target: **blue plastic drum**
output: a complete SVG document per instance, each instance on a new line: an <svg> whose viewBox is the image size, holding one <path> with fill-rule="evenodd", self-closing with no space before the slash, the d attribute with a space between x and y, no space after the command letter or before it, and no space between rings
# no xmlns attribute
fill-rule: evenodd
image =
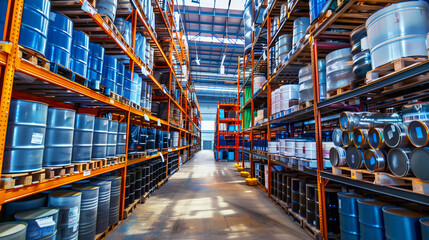
<svg viewBox="0 0 429 240"><path fill-rule="evenodd" d="M117 94L122 96L123 94L123 90L124 78L125 68L124 64L123 64L118 61L116 67L117 72L116 73L116 92Z"/></svg>
<svg viewBox="0 0 429 240"><path fill-rule="evenodd" d="M74 134L73 141L73 145L72 162L87 162L91 161L93 142L94 127L95 119L94 115L84 114L76 114Z"/></svg>
<svg viewBox="0 0 429 240"><path fill-rule="evenodd" d="M67 68L70 68L70 59L72 40L73 22L69 18L62 14L54 12L50 12L49 24L48 33L48 39L46 49L46 58L52 62L58 63L62 65Z"/></svg>
<svg viewBox="0 0 429 240"><path fill-rule="evenodd" d="M101 84L102 84L107 87L112 91L116 93L116 71L117 59L113 57L108 55L104 55L103 67L102 78Z"/></svg>
<svg viewBox="0 0 429 240"><path fill-rule="evenodd" d="M57 225L57 235L58 239L77 239L78 235L79 220L80 216L81 199L82 193L75 191L61 190L63 191L56 191L49 194L48 203L48 207L57 207L60 209L59 214Z"/></svg>
<svg viewBox="0 0 429 240"><path fill-rule="evenodd" d="M358 202L359 213L360 231L361 239L365 239L384 240L385 238L385 232L383 214L382 208L386 206L390 206L391 204L383 202L373 199L359 199Z"/></svg>
<svg viewBox="0 0 429 240"><path fill-rule="evenodd" d="M383 216L385 225L385 235L387 239L396 240L401 240L405 239L410 240L416 240L421 239L421 231L420 226L419 219L426 216L424 214L416 212L401 207L389 206L382 208L383 212Z"/></svg>
<svg viewBox="0 0 429 240"><path fill-rule="evenodd" d="M108 127L108 121L110 120L103 118L95 118L95 122L94 131L93 141L92 158L95 159L102 159L106 158L107 152Z"/></svg>
<svg viewBox="0 0 429 240"><path fill-rule="evenodd" d="M100 84L102 77L103 65L104 55L105 49L99 45L94 43L89 43L89 47L88 68L87 77L90 82L90 87L95 90L99 90L100 88Z"/></svg>
<svg viewBox="0 0 429 240"><path fill-rule="evenodd" d="M107 156L105 157L115 157L116 155L117 141L118 127L118 123L117 121L109 120L108 127L107 147L107 153L106 151Z"/></svg>
<svg viewBox="0 0 429 240"><path fill-rule="evenodd" d="M130 21L126 21L126 19L122 18L116 18L114 23L118 30L121 34L128 45L131 46L131 31L132 25Z"/></svg>
<svg viewBox="0 0 429 240"><path fill-rule="evenodd" d="M364 196L355 193L349 192L340 192L336 195L338 195L338 201L340 217L340 221L341 239L344 240L359 240L360 238L359 216L358 205L357 200L360 198L364 198Z"/></svg>
<svg viewBox="0 0 429 240"><path fill-rule="evenodd" d="M114 23L115 20L117 5L118 0L98 0L96 5L97 9L97 11L99 14L103 14L107 15Z"/></svg>
<svg viewBox="0 0 429 240"><path fill-rule="evenodd" d="M132 77L132 72L128 70L125 70L124 79L123 92L123 96L128 99L132 98L131 97L131 93Z"/></svg>
<svg viewBox="0 0 429 240"><path fill-rule="evenodd" d="M309 1L310 15L310 22L312 22L316 19L317 19L320 13L324 7L326 0L311 0Z"/></svg>
<svg viewBox="0 0 429 240"><path fill-rule="evenodd" d="M15 220L25 222L29 225L27 225L26 239L28 240L39 239L43 239L52 235L56 232L57 228L58 216L59 212L59 208L53 208L44 207L40 208L21 212L15 214Z"/></svg>
<svg viewBox="0 0 429 240"><path fill-rule="evenodd" d="M70 65L70 69L75 72L85 77L87 76L87 66L89 55L89 36L87 35L83 32L77 30L73 30L72 43L71 52Z"/></svg>

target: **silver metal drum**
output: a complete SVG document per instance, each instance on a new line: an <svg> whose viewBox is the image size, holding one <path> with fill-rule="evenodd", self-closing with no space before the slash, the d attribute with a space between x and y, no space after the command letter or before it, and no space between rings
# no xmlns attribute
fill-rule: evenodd
<svg viewBox="0 0 429 240"><path fill-rule="evenodd" d="M355 129L353 132L353 139L354 145L358 148L367 148L368 146L368 139L367 141L368 130L364 129Z"/></svg>
<svg viewBox="0 0 429 240"><path fill-rule="evenodd" d="M98 207L99 187L95 186L72 186L72 190L82 192L81 203L80 215L79 222L79 230L78 239L82 240L91 239L95 239L96 231L97 211Z"/></svg>
<svg viewBox="0 0 429 240"><path fill-rule="evenodd" d="M117 156L121 156L125 155L126 143L127 123L122 123L120 122L118 126L117 143L116 154Z"/></svg>
<svg viewBox="0 0 429 240"><path fill-rule="evenodd" d="M43 156L48 109L47 104L31 101L12 99L10 105L7 133L6 138L2 172L5 173L14 173L36 171L42 169Z"/></svg>
<svg viewBox="0 0 429 240"><path fill-rule="evenodd" d="M57 226L57 238L71 240L78 239L78 232L80 213L81 202L81 198L82 194L76 191L56 191L49 194L48 203L48 207L56 207L60 208L58 225Z"/></svg>
<svg viewBox="0 0 429 240"><path fill-rule="evenodd" d="M0 223L0 239L9 240L26 240L26 237L27 223L14 221L15 222L4 222Z"/></svg>
<svg viewBox="0 0 429 240"><path fill-rule="evenodd" d="M344 148L336 146L337 147L332 147L330 150L329 157L330 161L333 166L344 166L347 164L346 159L346 151Z"/></svg>
<svg viewBox="0 0 429 240"><path fill-rule="evenodd" d="M287 54L291 51L292 47L292 38L290 34L284 34L280 36L278 42L278 47L277 51L279 52L279 60L282 61L284 60Z"/></svg>
<svg viewBox="0 0 429 240"><path fill-rule="evenodd" d="M342 141L342 133L343 131L341 129L337 128L332 132L332 140L334 144L334 145L339 147L343 146Z"/></svg>
<svg viewBox="0 0 429 240"><path fill-rule="evenodd" d="M106 181L110 181L111 183L110 207L109 210L109 226L116 224L119 220L120 197L121 187L121 177L119 176L103 176L99 178L101 179L100 180Z"/></svg>
<svg viewBox="0 0 429 240"><path fill-rule="evenodd" d="M429 182L429 174L428 170L429 164L429 148L427 147L421 147L423 148L418 148L414 149L410 155L410 158L411 168L415 176L421 180L425 182Z"/></svg>
<svg viewBox="0 0 429 240"><path fill-rule="evenodd" d="M420 147L427 146L429 142L429 129L428 124L429 126L429 121L421 122L423 121L413 121L409 123L407 131L410 142L416 147Z"/></svg>
<svg viewBox="0 0 429 240"><path fill-rule="evenodd" d="M373 172L378 171L385 171L387 166L387 161L386 152L383 150L379 150L369 149L365 151L364 156L365 165L368 170Z"/></svg>
<svg viewBox="0 0 429 240"><path fill-rule="evenodd" d="M428 6L427 2L423 1L406 1L404 2L392 4L376 12L369 17L366 22L366 26L373 69L403 57L420 56L427 57L426 35L429 31Z"/></svg>
<svg viewBox="0 0 429 240"><path fill-rule="evenodd" d="M110 204L111 186L111 182L109 181L92 181L86 185L92 186L96 186L99 187L99 193L98 202L97 215L96 230L96 234L99 234L105 232L109 226L109 212Z"/></svg>
<svg viewBox="0 0 429 240"><path fill-rule="evenodd" d="M402 119L400 115L396 113L389 113L367 112L361 112L357 113L351 112L341 112L339 119L341 129L345 131L347 130L360 129L369 129L374 127L378 128L382 128L389 123L393 123L402 122Z"/></svg>
<svg viewBox="0 0 429 240"><path fill-rule="evenodd" d="M75 126L73 139L73 143L72 162L87 162L91 161L93 142L94 128L95 116L87 114L76 114L75 121Z"/></svg>
<svg viewBox="0 0 429 240"><path fill-rule="evenodd" d="M386 146L384 139L383 130L382 128L370 128L368 132L368 143L371 148L376 149L385 148Z"/></svg>
<svg viewBox="0 0 429 240"><path fill-rule="evenodd" d="M306 35L306 31L310 24L310 19L307 17L300 17L293 22L293 45L295 45Z"/></svg>
<svg viewBox="0 0 429 240"><path fill-rule="evenodd" d="M401 147L407 147L411 145L407 135L407 131L408 125L403 123L388 123L383 129L383 133L385 142L387 146L392 148Z"/></svg>
<svg viewBox="0 0 429 240"><path fill-rule="evenodd" d="M107 150L106 152L107 156L105 157L112 157L116 156L117 141L118 127L118 123L117 121L109 120L108 129L107 146Z"/></svg>
<svg viewBox="0 0 429 240"><path fill-rule="evenodd" d="M14 215L19 212L21 211L25 211L33 209L42 208L40 207L46 206L47 201L47 197L45 194L39 193L40 194L35 194L25 198L20 199L7 203L2 207L2 211L4 212L4 216L5 220L10 221L14 219Z"/></svg>
<svg viewBox="0 0 429 240"><path fill-rule="evenodd" d="M326 80L327 92L343 87L350 84L355 79L352 70L353 60L352 62L351 48L344 48L342 49L336 50L330 53L326 57Z"/></svg>
<svg viewBox="0 0 429 240"><path fill-rule="evenodd" d="M344 147L350 147L354 146L353 136L353 132L347 131L343 131L342 134L342 143Z"/></svg>
<svg viewBox="0 0 429 240"><path fill-rule="evenodd" d="M394 175L402 177L410 175L412 175L412 173L410 165L410 157L411 151L414 149L410 148L393 148L388 152L387 159L389 168Z"/></svg>
<svg viewBox="0 0 429 240"><path fill-rule="evenodd" d="M349 167L353 169L359 169L364 167L364 154L362 150L354 147L348 147L346 151L346 160Z"/></svg>
<svg viewBox="0 0 429 240"><path fill-rule="evenodd" d="M66 166L71 164L72 153L73 143L73 138L75 119L75 111L67 109L53 108L48 108L48 117L46 134L45 141L45 146L43 162L43 167Z"/></svg>
<svg viewBox="0 0 429 240"><path fill-rule="evenodd" d="M41 208L24 211L15 214L15 220L18 221L25 222L29 225L27 227L26 238L27 240L34 239L43 239L47 237L51 236L56 233L57 229L57 225L59 212L59 208L53 208L43 207Z"/></svg>
<svg viewBox="0 0 429 240"><path fill-rule="evenodd" d="M95 118L94 135L93 140L92 159L102 159L106 158L107 152L108 127L108 124L109 120L104 118Z"/></svg>
<svg viewBox="0 0 429 240"><path fill-rule="evenodd" d="M104 14L108 16L114 23L115 19L117 7L117 4L118 0L98 0L96 5L97 9L96 9L99 14Z"/></svg>

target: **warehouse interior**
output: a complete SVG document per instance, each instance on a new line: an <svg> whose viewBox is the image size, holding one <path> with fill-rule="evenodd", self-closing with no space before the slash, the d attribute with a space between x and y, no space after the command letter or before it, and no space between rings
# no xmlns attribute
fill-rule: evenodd
<svg viewBox="0 0 429 240"><path fill-rule="evenodd" d="M429 240L429 3L425 1L379 0L44 0L0 0L0 201L0 240L179 239L290 239L339 240L370 239Z"/></svg>

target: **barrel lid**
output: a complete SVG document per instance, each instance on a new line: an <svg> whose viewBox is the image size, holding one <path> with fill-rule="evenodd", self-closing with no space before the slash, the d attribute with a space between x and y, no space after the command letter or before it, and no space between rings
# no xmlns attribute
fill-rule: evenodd
<svg viewBox="0 0 429 240"><path fill-rule="evenodd" d="M46 217L51 216L58 213L59 212L59 208L51 207L41 207L43 208L34 209L16 213L14 217L18 220L26 220L42 218Z"/></svg>
<svg viewBox="0 0 429 240"><path fill-rule="evenodd" d="M386 145L387 145L392 148L397 146L399 143L401 130L397 123L388 123L383 129L383 133L385 140Z"/></svg>
<svg viewBox="0 0 429 240"><path fill-rule="evenodd" d="M69 197L81 195L81 192L75 191L57 191L49 193L49 197Z"/></svg>
<svg viewBox="0 0 429 240"><path fill-rule="evenodd" d="M364 198L364 196L353 192L338 192L338 194L337 192L338 196L349 198Z"/></svg>
<svg viewBox="0 0 429 240"><path fill-rule="evenodd" d="M371 128L368 132L368 144L369 144L371 148L377 149L378 148L383 144L384 140L383 134L382 133L382 129L376 128Z"/></svg>
<svg viewBox="0 0 429 240"><path fill-rule="evenodd" d="M0 223L0 237L7 237L11 235L15 234L26 229L27 227L27 223L23 222L2 222L4 223Z"/></svg>
<svg viewBox="0 0 429 240"><path fill-rule="evenodd" d="M364 146L367 142L367 130L357 129L353 131L353 138L355 146L359 148L360 147Z"/></svg>
<svg viewBox="0 0 429 240"><path fill-rule="evenodd" d="M398 148L394 148L389 151L387 159L389 168L392 172L394 174L397 176L403 176L407 175L409 167L408 165L409 159L407 153L402 149Z"/></svg>
<svg viewBox="0 0 429 240"><path fill-rule="evenodd" d="M426 226L429 227L429 217L424 217L426 218L421 218L420 221L421 224Z"/></svg>
<svg viewBox="0 0 429 240"><path fill-rule="evenodd" d="M109 175L111 176L102 176L98 177L98 179L103 180L109 181L113 181L116 180L121 179L121 176L115 175L117 176L113 175Z"/></svg>
<svg viewBox="0 0 429 240"><path fill-rule="evenodd" d="M363 152L361 150L354 147L351 147L346 150L346 161L350 168L355 169L357 169L361 167L362 165L363 156Z"/></svg>
<svg viewBox="0 0 429 240"><path fill-rule="evenodd" d="M428 141L428 130L427 126L424 122L418 121L414 121L409 124L407 133L412 144L416 147L421 147L427 145Z"/></svg>
<svg viewBox="0 0 429 240"><path fill-rule="evenodd" d="M383 212L386 213L397 216L400 216L414 218L419 218L426 217L426 215L418 212L412 211L408 209L400 207L393 206L383 207Z"/></svg>
<svg viewBox="0 0 429 240"><path fill-rule="evenodd" d="M348 131L343 131L342 134L342 142L344 146L349 146L353 140L353 133Z"/></svg>
<svg viewBox="0 0 429 240"><path fill-rule="evenodd" d="M77 185L79 186L74 186L73 185L72 190L85 191L89 191L97 189L99 189L99 187L95 186L91 186Z"/></svg>
<svg viewBox="0 0 429 240"><path fill-rule="evenodd" d="M429 148L425 147L421 148L417 148L413 150L410 156L410 162L411 168L413 172L416 177L423 181L429 181L428 163L429 155Z"/></svg>
<svg viewBox="0 0 429 240"><path fill-rule="evenodd" d="M390 206L393 204L389 203L388 203L376 200L377 199L357 199L358 203L366 205L375 206Z"/></svg>

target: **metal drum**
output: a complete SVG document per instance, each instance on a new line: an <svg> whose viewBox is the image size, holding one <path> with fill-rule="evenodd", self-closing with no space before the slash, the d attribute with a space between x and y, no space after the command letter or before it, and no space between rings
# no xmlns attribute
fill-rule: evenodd
<svg viewBox="0 0 429 240"><path fill-rule="evenodd" d="M367 35L365 25L363 25L356 27L350 34L350 41L352 48L351 47L351 52L354 56L355 55L362 51L364 47L362 45L362 39L366 37Z"/></svg>
<svg viewBox="0 0 429 240"><path fill-rule="evenodd" d="M348 130L350 131L354 129L361 129L380 128L384 128L386 124L393 123L402 122L402 119L400 115L396 113L389 113L367 112L354 113L352 112L342 112L339 118L340 124L340 128L345 131Z"/></svg>
<svg viewBox="0 0 429 240"><path fill-rule="evenodd" d="M46 58L52 62L58 63L62 65L67 68L70 68L70 58L72 42L73 22L69 18L62 14L50 11L50 14L48 30L48 38L46 48Z"/></svg>
<svg viewBox="0 0 429 240"><path fill-rule="evenodd" d="M426 218L422 218L418 221L420 221L421 230L422 234L422 239L424 240L428 240L429 238L429 217L424 217Z"/></svg>
<svg viewBox="0 0 429 240"><path fill-rule="evenodd" d="M366 26L373 69L403 57L420 56L427 57L426 42L426 34L429 32L428 5L425 1L407 1L404 2L392 4L376 12L369 17L366 22Z"/></svg>
<svg viewBox="0 0 429 240"><path fill-rule="evenodd" d="M353 132L353 140L355 147L360 148L367 148L368 146L368 142L367 138L368 134L368 130L364 129L355 129Z"/></svg>
<svg viewBox="0 0 429 240"><path fill-rule="evenodd" d="M137 88L140 76L139 78L138 74L134 73L133 76L132 84L131 86L130 101L135 102L133 103L137 103Z"/></svg>
<svg viewBox="0 0 429 240"><path fill-rule="evenodd" d="M10 221L14 219L14 215L19 212L21 211L25 211L33 209L42 208L40 207L46 206L47 200L47 198L45 194L39 194L31 195L31 196L13 201L5 204L2 208L3 213L4 211L4 216L5 220Z"/></svg>
<svg viewBox="0 0 429 240"><path fill-rule="evenodd" d="M407 134L407 130L408 126L406 124L402 123L388 123L383 129L383 135L385 138L385 143L388 147L395 148L400 147L398 148L410 146L411 144L408 138Z"/></svg>
<svg viewBox="0 0 429 240"><path fill-rule="evenodd" d="M106 157L112 157L116 156L117 145L118 139L117 140L118 130L118 126L119 122L111 120L110 119L108 123L108 127L107 144Z"/></svg>
<svg viewBox="0 0 429 240"><path fill-rule="evenodd" d="M336 195L338 195L338 202L340 217L340 221L341 239L343 240L354 239L359 240L360 238L359 214L357 200L360 198L364 198L364 196L355 193L349 192L340 192Z"/></svg>
<svg viewBox="0 0 429 240"><path fill-rule="evenodd" d="M26 237L27 223L23 222L19 222L13 221L15 222L4 222L0 223L0 239L5 240L26 240Z"/></svg>
<svg viewBox="0 0 429 240"><path fill-rule="evenodd" d="M107 150L108 130L108 126L109 120L104 118L95 118L94 132L93 141L92 158L95 159L102 159L106 158L107 154Z"/></svg>
<svg viewBox="0 0 429 240"><path fill-rule="evenodd" d="M73 30L72 43L71 49L70 64L70 69L75 72L85 77L87 76L88 61L89 55L89 36L83 32L77 30Z"/></svg>
<svg viewBox="0 0 429 240"><path fill-rule="evenodd" d="M124 123L120 122L118 126L117 142L116 155L117 156L121 156L125 155L126 142L127 124L128 123Z"/></svg>
<svg viewBox="0 0 429 240"><path fill-rule="evenodd" d="M327 92L343 87L350 84L354 80L354 76L352 72L352 57L350 48L344 48L342 49L336 50L330 53L326 57L326 80Z"/></svg>
<svg viewBox="0 0 429 240"><path fill-rule="evenodd" d="M280 36L278 42L279 43L278 48L279 53L280 61L283 61L288 53L291 51L292 47L292 38L290 34L284 34Z"/></svg>
<svg viewBox="0 0 429 240"><path fill-rule="evenodd" d="M365 151L364 156L365 165L368 170L373 172L380 171L385 171L387 166L386 160L387 162L386 151L382 150L369 149Z"/></svg>
<svg viewBox="0 0 429 240"><path fill-rule="evenodd" d="M4 0L5 1L0 1L0 41L4 40L3 39L3 36L5 24L5 20L8 8L8 1Z"/></svg>
<svg viewBox="0 0 429 240"><path fill-rule="evenodd" d="M21 222L27 223L26 240L38 239L42 239L52 235L56 232L59 212L59 208L51 208L43 207L41 208L24 211L15 214L15 220Z"/></svg>
<svg viewBox="0 0 429 240"><path fill-rule="evenodd" d="M311 0L309 1L310 15L310 22L312 22L316 19L317 19L319 15L322 11L325 5L326 0Z"/></svg>
<svg viewBox="0 0 429 240"><path fill-rule="evenodd" d="M415 212L401 207L391 206L381 208L383 211L383 215L385 226L385 235L387 239L396 240L401 240L405 239L410 240L416 240L421 239L421 231L419 221L419 219L427 215L421 214L423 213Z"/></svg>
<svg viewBox="0 0 429 240"><path fill-rule="evenodd" d="M82 193L81 202L80 216L79 221L79 230L78 239L84 240L89 239L95 239L96 231L97 212L98 204L99 191L99 187L95 186L72 186L72 190L78 191Z"/></svg>
<svg viewBox="0 0 429 240"><path fill-rule="evenodd" d="M124 78L125 68L124 64L123 64L118 61L116 67L117 70L116 75L116 92L117 94L122 96L123 94L123 90Z"/></svg>
<svg viewBox="0 0 429 240"><path fill-rule="evenodd" d="M121 177L119 176L103 176L99 178L101 179L100 180L106 181L110 181L111 183L110 205L109 210L109 226L111 226L117 223L118 223L119 219L120 197L121 189Z"/></svg>
<svg viewBox="0 0 429 240"><path fill-rule="evenodd" d="M109 226L109 219L111 191L111 182L109 181L91 181L88 185L92 186L96 186L99 187L98 205L97 210L96 230L96 234L99 234L105 232Z"/></svg>
<svg viewBox="0 0 429 240"><path fill-rule="evenodd" d="M75 111L66 109L54 108L49 107L48 112L48 117L45 141L45 147L43 161L43 166L46 167L62 166L66 166L71 164L73 144L73 138L75 119Z"/></svg>
<svg viewBox="0 0 429 240"><path fill-rule="evenodd" d="M93 43L89 43L89 49L88 66L87 77L90 82L90 88L95 89L93 90L98 90L101 88L99 87L102 77L103 65L104 55L105 49L101 46L97 44Z"/></svg>
<svg viewBox="0 0 429 240"><path fill-rule="evenodd" d="M304 102L309 101L314 99L313 92L312 66L313 65L308 66L300 69L299 72L299 102ZM325 100L326 98L326 68L325 61L323 60L319 60L318 63L319 74L319 78L320 100Z"/></svg>
<svg viewBox="0 0 429 240"><path fill-rule="evenodd" d="M131 46L131 31L132 25L130 21L126 21L126 19L122 18L116 18L114 22L114 24L123 37L126 43L130 46Z"/></svg>
<svg viewBox="0 0 429 240"><path fill-rule="evenodd" d="M300 181L299 186L299 212L302 217L306 217L306 185L307 183L303 181Z"/></svg>
<svg viewBox="0 0 429 240"><path fill-rule="evenodd" d="M56 191L49 194L48 203L48 207L57 207L60 209L59 214L57 226L57 238L62 239L78 239L78 232L80 213L81 202L81 198L82 194L76 191Z"/></svg>
<svg viewBox="0 0 429 240"><path fill-rule="evenodd" d="M247 0L244 6L243 18L244 24L244 36L245 44L244 53L248 52L250 50L252 43L252 37L253 9L253 4L252 6L253 1L249 0Z"/></svg>
<svg viewBox="0 0 429 240"><path fill-rule="evenodd" d="M371 64L371 60L367 42L368 42L366 30L365 26L361 25L352 31L350 35L350 41L352 46L352 50L351 50L353 57L352 56L353 62L353 73L357 79L362 79L366 77L366 73L372 69Z"/></svg>
<svg viewBox="0 0 429 240"><path fill-rule="evenodd" d="M6 138L2 172L5 173L14 173L35 171L43 169L42 168L45 134L47 121L48 107L46 104L37 102L22 100L12 99L10 105L7 133Z"/></svg>
<svg viewBox="0 0 429 240"><path fill-rule="evenodd" d="M281 5L280 20L280 21L284 21L283 20L287 15L288 9L288 5L289 4L285 3Z"/></svg>
<svg viewBox="0 0 429 240"><path fill-rule="evenodd" d="M424 122L420 121L413 121L409 123L407 132L410 142L416 147L423 147L428 145L429 141L429 130L428 126L429 122L428 121Z"/></svg>
<svg viewBox="0 0 429 240"><path fill-rule="evenodd" d="M19 37L19 45L29 48L45 56L48 34L49 16L50 12L51 4L49 0L26 0L23 7L22 14L21 27Z"/></svg>
<svg viewBox="0 0 429 240"><path fill-rule="evenodd" d="M108 16L111 20L113 23L115 20L116 12L117 8L117 4L118 0L98 0L96 5L96 9L99 14L104 14Z"/></svg>
<svg viewBox="0 0 429 240"><path fill-rule="evenodd" d="M299 213L300 207L300 203L299 201L300 197L299 193L300 185L300 179L296 178L292 178L291 181L291 199L292 211Z"/></svg>
<svg viewBox="0 0 429 240"><path fill-rule="evenodd" d="M123 96L128 99L130 99L131 95L132 76L132 72L128 70L125 70L124 79L123 92Z"/></svg>
<svg viewBox="0 0 429 240"><path fill-rule="evenodd" d="M293 22L293 39L292 41L294 46L298 43L299 43L301 39L305 37L307 28L309 27L310 23L310 18L306 17L300 17Z"/></svg>
<svg viewBox="0 0 429 240"><path fill-rule="evenodd" d="M349 167L353 169L359 169L364 167L364 156L363 151L364 150L353 147L349 147L346 151L346 160Z"/></svg>
<svg viewBox="0 0 429 240"><path fill-rule="evenodd" d="M414 149L410 148L393 148L388 152L387 159L388 164L389 168L394 175L402 177L410 175L412 175L412 173L410 165L410 157L411 151Z"/></svg>
<svg viewBox="0 0 429 240"><path fill-rule="evenodd" d="M339 147L343 146L342 141L342 133L343 131L341 129L337 128L333 130L332 135L332 140L334 144L334 145Z"/></svg>
<svg viewBox="0 0 429 240"><path fill-rule="evenodd" d="M328 232L331 233L339 233L338 231L340 223L339 222L338 200L337 193L341 190L334 188L325 188L325 198L326 206L327 224ZM315 225L317 229L320 229L319 202L318 195L318 191L319 190L315 189L315 213L316 225Z"/></svg>
<svg viewBox="0 0 429 240"><path fill-rule="evenodd" d="M102 84L107 87L112 91L116 93L116 73L117 59L109 55L105 54L104 56L103 67L101 84Z"/></svg>
<svg viewBox="0 0 429 240"><path fill-rule="evenodd" d="M371 128L368 132L368 143L371 148L376 149L387 147L384 141L383 129L381 128Z"/></svg>
<svg viewBox="0 0 429 240"><path fill-rule="evenodd" d="M354 143L353 132L349 131L343 131L342 134L342 143L344 147L350 147L354 146Z"/></svg>
<svg viewBox="0 0 429 240"><path fill-rule="evenodd" d="M385 236L385 232L382 208L386 206L390 206L391 204L383 202L373 199L358 199L359 220L360 226L360 233L361 239L367 239L382 240L386 239Z"/></svg>
<svg viewBox="0 0 429 240"><path fill-rule="evenodd" d="M81 114L77 113L75 117L75 124L73 140L73 145L72 162L87 162L91 161L93 142L94 128L95 120L95 116L87 114Z"/></svg>
<svg viewBox="0 0 429 240"><path fill-rule="evenodd" d="M344 148L335 146L330 149L329 157L330 161L333 166L344 166L347 164L346 159L346 151Z"/></svg>
<svg viewBox="0 0 429 240"><path fill-rule="evenodd" d="M428 182L429 180L428 166L429 148L427 147L421 147L423 148L418 148L414 149L410 155L410 159L411 167L412 171L416 177L425 182Z"/></svg>
<svg viewBox="0 0 429 240"><path fill-rule="evenodd" d="M307 184L306 187L306 216L305 216L308 223L312 224L310 225L315 225L315 220L316 222L315 215L315 206L316 208L315 199L315 191L317 191L317 185L313 184Z"/></svg>

